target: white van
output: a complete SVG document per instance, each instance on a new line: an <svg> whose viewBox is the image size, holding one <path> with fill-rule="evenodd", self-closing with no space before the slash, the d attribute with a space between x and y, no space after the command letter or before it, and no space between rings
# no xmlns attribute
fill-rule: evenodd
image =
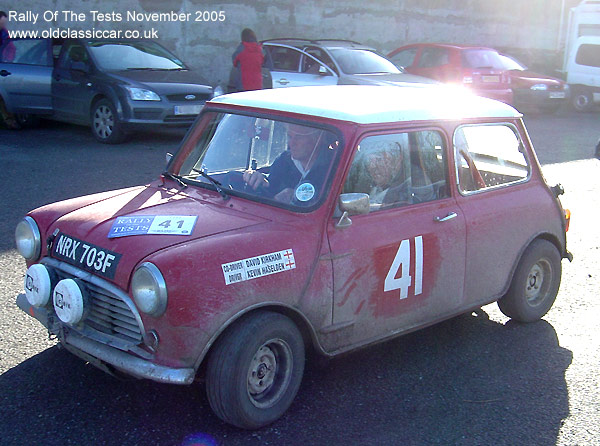
<svg viewBox="0 0 600 446"><path fill-rule="evenodd" d="M595 102L600 102L600 36L584 36L578 38L575 42L566 64L566 79L571 88L571 93L572 103L575 109L579 111L587 111L591 109Z"/></svg>

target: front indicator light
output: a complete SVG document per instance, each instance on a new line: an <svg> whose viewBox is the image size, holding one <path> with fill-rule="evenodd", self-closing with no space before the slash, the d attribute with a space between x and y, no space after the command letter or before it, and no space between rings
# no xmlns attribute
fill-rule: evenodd
<svg viewBox="0 0 600 446"><path fill-rule="evenodd" d="M565 209L564 211L565 217L566 226L565 227L565 232L568 232L570 224L571 215L571 211L569 209Z"/></svg>

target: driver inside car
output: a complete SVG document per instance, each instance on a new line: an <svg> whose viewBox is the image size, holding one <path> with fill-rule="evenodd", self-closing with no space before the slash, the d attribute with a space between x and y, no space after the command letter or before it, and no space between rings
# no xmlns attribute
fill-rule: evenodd
<svg viewBox="0 0 600 446"><path fill-rule="evenodd" d="M286 150L277 157L271 166L268 175L252 169L246 170L243 176L245 183L254 190L283 203L290 203L295 199L300 202L310 202L320 194L320 190L329 168L334 145L330 145L327 136L328 132L319 129L293 124L287 124L287 138L288 150Z"/></svg>

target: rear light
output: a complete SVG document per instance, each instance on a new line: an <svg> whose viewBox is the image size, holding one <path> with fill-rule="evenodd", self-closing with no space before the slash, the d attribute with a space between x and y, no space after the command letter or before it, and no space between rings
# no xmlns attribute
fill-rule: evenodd
<svg viewBox="0 0 600 446"><path fill-rule="evenodd" d="M565 232L568 232L569 228L571 215L571 211L569 209L565 209L564 212L566 225L565 226Z"/></svg>

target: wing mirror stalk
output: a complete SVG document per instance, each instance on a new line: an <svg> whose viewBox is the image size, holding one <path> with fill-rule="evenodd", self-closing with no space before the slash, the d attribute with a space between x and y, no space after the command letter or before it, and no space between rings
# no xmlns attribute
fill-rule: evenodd
<svg viewBox="0 0 600 446"><path fill-rule="evenodd" d="M348 227L353 223L349 216L353 215L368 214L370 210L369 194L359 193L347 193L345 194L341 194L339 198L339 208L343 213L335 227L342 229Z"/></svg>

